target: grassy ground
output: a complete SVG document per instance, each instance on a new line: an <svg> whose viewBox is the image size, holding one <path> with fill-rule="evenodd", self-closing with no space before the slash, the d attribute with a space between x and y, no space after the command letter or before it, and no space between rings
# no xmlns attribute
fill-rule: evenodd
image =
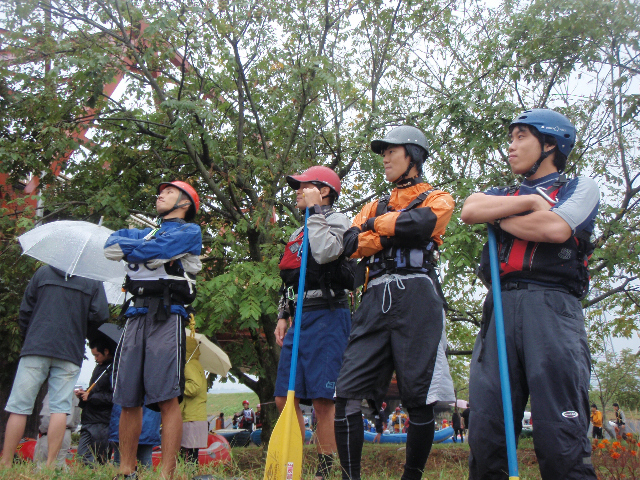
<svg viewBox="0 0 640 480"><path fill-rule="evenodd" d="M195 468L183 465L179 465L177 479L186 480L197 474L210 474L222 479L262 480L263 476L263 449L255 446L244 448L236 448L232 450L233 464L222 467L203 466ZM374 480L398 479L401 475L405 452L397 446L364 444L362 467L362 478ZM32 464L16 464L11 470L0 471L0 480L43 480L47 479L84 480L110 480L116 473L115 467L104 466L93 469L82 466L72 466L66 471L37 471ZM457 480L467 478L467 468L468 446L464 445L434 445L425 470L424 479ZM525 440L519 452L520 478L524 480L540 479L531 443ZM303 480L313 480L317 458L314 446L304 446L305 464L303 470ZM141 480L160 479L158 472L146 472L140 476ZM341 478L338 467L333 470L330 480L337 480Z"/></svg>
<svg viewBox="0 0 640 480"><path fill-rule="evenodd" d="M220 412L224 412L226 420L232 418L233 414L242 410L242 402L247 399L250 403L250 406L255 410L256 406L259 402L258 396L253 392L249 393L237 393L215 394L208 394L207 405L207 415L219 415Z"/></svg>

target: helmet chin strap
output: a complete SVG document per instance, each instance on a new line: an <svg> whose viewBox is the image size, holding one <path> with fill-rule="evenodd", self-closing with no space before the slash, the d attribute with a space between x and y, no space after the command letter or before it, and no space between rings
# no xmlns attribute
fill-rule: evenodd
<svg viewBox="0 0 640 480"><path fill-rule="evenodd" d="M408 176L411 170L417 164L412 160L411 160L405 172L396 179L391 183L402 184L407 180L411 180Z"/></svg>
<svg viewBox="0 0 640 480"><path fill-rule="evenodd" d="M185 206L190 206L190 203L180 205L180 201L181 201L183 196L183 192L179 189L179 195L174 206L170 209L164 212L158 214L158 220L157 218L158 223L161 223L165 216L174 211Z"/></svg>
<svg viewBox="0 0 640 480"><path fill-rule="evenodd" d="M538 160L534 164L529 171L528 171L522 175L526 178L529 178L535 174L543 161L552 153L558 148L555 147L548 151L544 151L544 146L543 144L541 154Z"/></svg>

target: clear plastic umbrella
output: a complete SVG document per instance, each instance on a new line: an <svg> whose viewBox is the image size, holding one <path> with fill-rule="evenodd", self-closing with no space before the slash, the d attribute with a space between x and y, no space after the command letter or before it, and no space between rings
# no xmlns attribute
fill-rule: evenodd
<svg viewBox="0 0 640 480"><path fill-rule="evenodd" d="M125 301L132 296L128 293L123 291L121 283L117 285L113 283L109 282L103 282L104 287L107 300L108 303L114 305L122 305Z"/></svg>
<svg viewBox="0 0 640 480"><path fill-rule="evenodd" d="M125 274L124 263L107 260L104 255L103 251L106 240L113 231L103 226L81 221L62 220L45 224L27 232L18 238L23 249L23 253L64 271L69 275L74 275L109 282L118 285L122 284Z"/></svg>

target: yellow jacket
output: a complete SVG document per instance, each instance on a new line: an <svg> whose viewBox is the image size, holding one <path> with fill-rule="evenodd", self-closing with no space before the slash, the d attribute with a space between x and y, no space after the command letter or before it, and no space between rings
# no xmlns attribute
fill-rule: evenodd
<svg viewBox="0 0 640 480"><path fill-rule="evenodd" d="M602 426L603 419L602 414L603 413L597 410L596 411L591 413L591 417L593 426L601 428Z"/></svg>
<svg viewBox="0 0 640 480"><path fill-rule="evenodd" d="M200 350L196 348L199 345L195 339L188 337L187 341L186 358L188 361L185 367L185 387L183 396L183 400L180 405L182 414L183 422L200 421L207 420L206 406L207 396L207 382L203 368L199 361L200 354Z"/></svg>

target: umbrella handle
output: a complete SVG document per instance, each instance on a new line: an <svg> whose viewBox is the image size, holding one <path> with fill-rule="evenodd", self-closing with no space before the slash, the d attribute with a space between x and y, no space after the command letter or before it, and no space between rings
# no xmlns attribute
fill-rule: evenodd
<svg viewBox="0 0 640 480"><path fill-rule="evenodd" d="M488 239L491 273L492 288L494 303L494 318L498 353L499 369L507 449L509 479L519 478L516 449L515 435L507 353L500 279L499 263L497 249L497 245L494 226L488 223Z"/></svg>
<svg viewBox="0 0 640 480"><path fill-rule="evenodd" d="M86 393L89 394L98 382L107 371L111 368L107 367L99 376L93 384L87 389Z"/></svg>

